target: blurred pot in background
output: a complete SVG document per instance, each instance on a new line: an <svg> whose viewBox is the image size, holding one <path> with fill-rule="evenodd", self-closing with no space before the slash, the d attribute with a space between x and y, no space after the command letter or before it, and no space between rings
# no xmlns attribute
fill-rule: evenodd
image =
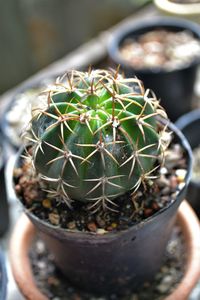
<svg viewBox="0 0 200 300"><path fill-rule="evenodd" d="M21 145L23 137L23 132L27 127L32 117L31 111L34 107L39 105L42 106L43 104L43 93L46 87L53 82L55 82L57 76L55 74L55 78L49 78L42 80L37 80L32 83L24 84L20 85L19 87L13 95L11 100L7 106L3 115L0 121L0 124L3 135L5 137L4 141L6 142L6 155L8 151L10 152L16 152Z"/></svg>
<svg viewBox="0 0 200 300"><path fill-rule="evenodd" d="M108 47L109 55L111 59L116 65L120 65L128 78L135 75L144 82L145 87L152 89L161 100L161 105L167 110L169 118L174 121L183 114L191 110L198 65L200 61L200 26L192 22L181 19L169 18L154 18L154 19L141 22L131 22L119 28L112 34Z"/></svg>
<svg viewBox="0 0 200 300"><path fill-rule="evenodd" d="M188 196L187 198L195 210L199 218L200 218L200 202L199 198L200 192L200 136L199 132L200 128L200 109L187 113L180 118L179 118L176 123L177 127L182 131L189 142L193 151L193 166L192 177L189 185L187 194Z"/></svg>
<svg viewBox="0 0 200 300"><path fill-rule="evenodd" d="M186 18L188 19L196 22L200 22L200 1L198 0L190 0L186 1L176 0L154 0L154 2L157 8L164 14L179 17Z"/></svg>

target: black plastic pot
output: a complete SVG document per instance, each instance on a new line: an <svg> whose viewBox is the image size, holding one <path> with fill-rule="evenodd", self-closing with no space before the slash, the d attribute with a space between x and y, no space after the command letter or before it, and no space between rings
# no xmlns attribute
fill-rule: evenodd
<svg viewBox="0 0 200 300"><path fill-rule="evenodd" d="M5 188L4 167L1 169L0 170L0 188L1 192L0 207L0 237L2 237L7 231L9 227L9 205L7 200L7 196Z"/></svg>
<svg viewBox="0 0 200 300"><path fill-rule="evenodd" d="M200 109L189 112L177 120L176 124L177 126L183 133L188 140L192 149L196 148L196 147L200 146ZM192 178L189 184L188 190L187 193L187 197L190 203L196 212L199 218L200 218L200 202L199 198L200 192L200 177L198 181Z"/></svg>
<svg viewBox="0 0 200 300"><path fill-rule="evenodd" d="M0 250L0 300L6 300L7 288L7 274L5 264L5 260L4 256Z"/></svg>
<svg viewBox="0 0 200 300"><path fill-rule="evenodd" d="M7 195L5 187L4 166L5 168L6 157L5 152L6 150L3 137L1 131L0 134L0 190L1 194L0 205L0 237L2 237L7 231L9 227L9 207L7 199Z"/></svg>
<svg viewBox="0 0 200 300"><path fill-rule="evenodd" d="M185 186L180 190L175 201L152 216L126 230L118 232L107 233L103 235L83 232L74 232L62 229L49 224L32 214L29 210L24 209L28 216L35 225L51 252L54 254L56 263L61 270L66 276L69 281L81 289L98 294L102 294L116 292L120 294L125 291L128 286L134 290L138 288L143 282L152 280L154 275L158 270L162 262L166 246L174 224L177 210L181 202L184 198L191 171L191 150L187 141L181 133L171 124L171 129L175 134L175 139L184 147L186 154L188 163L188 167ZM12 190L13 180L10 176L8 190ZM12 170L8 169L9 174L12 174Z"/></svg>
<svg viewBox="0 0 200 300"><path fill-rule="evenodd" d="M194 85L197 73L197 68L200 62L200 54L198 59L194 59L189 65L185 65L181 68L169 71L165 70L160 67L152 69L135 69L126 61L122 57L119 50L124 41L128 38L135 38L147 32L154 30L163 29L175 32L186 30L192 33L195 37L200 38L200 26L195 23L183 19L166 17L159 17L149 20L143 20L139 22L129 22L119 28L112 33L108 46L109 55L114 64L120 65L126 76L127 77L131 77L136 76L143 81L145 87L153 90L159 99L161 99L161 104L166 110L170 119L174 121L183 114L191 110L191 102L194 92Z"/></svg>

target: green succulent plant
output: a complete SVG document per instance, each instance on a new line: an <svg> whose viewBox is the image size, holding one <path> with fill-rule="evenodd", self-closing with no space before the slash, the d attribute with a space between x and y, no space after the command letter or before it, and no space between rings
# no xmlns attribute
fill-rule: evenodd
<svg viewBox="0 0 200 300"><path fill-rule="evenodd" d="M48 185L48 194L54 197L70 206L73 201L81 201L89 203L90 210L106 209L117 210L116 198L128 191L135 192L143 184L155 177L154 173L158 166L158 159L164 151L165 145L162 135L165 131L164 127L159 124L158 116L166 117L164 110L160 107L159 102L151 91L145 91L141 81L136 78L126 79L116 71L98 70L91 70L87 72L71 71L62 78L58 79L55 84L46 90L47 98L46 107L38 110L31 121L31 131L32 137L27 138L32 141L32 160L36 170L42 180L46 181Z"/></svg>

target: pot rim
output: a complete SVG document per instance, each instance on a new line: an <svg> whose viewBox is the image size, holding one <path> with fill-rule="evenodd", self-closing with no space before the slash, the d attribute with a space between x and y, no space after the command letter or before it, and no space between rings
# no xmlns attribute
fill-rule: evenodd
<svg viewBox="0 0 200 300"><path fill-rule="evenodd" d="M17 223L12 234L10 242L10 249L9 254L11 263L11 267L15 280L18 285L20 290L27 299L32 300L47 300L47 297L36 287L31 268L28 253L29 246L36 232L34 226L25 214L22 214ZM200 262L200 225L197 217L190 205L184 200L180 206L177 215L177 220L181 227L186 240L188 241L187 245L188 257L185 274L175 290L169 296L164 299L167 300L186 300L195 286L199 278L200 274L199 264Z"/></svg>
<svg viewBox="0 0 200 300"><path fill-rule="evenodd" d="M147 74L151 75L152 74L169 74L187 69L200 63L200 55L189 63L178 68L171 70L166 70L160 67L156 67L151 69L149 68L134 69L134 66L132 66L125 60L123 58L120 53L119 49L119 45L129 36L134 35L137 31L144 30L145 33L151 30L162 28L166 27L167 28L182 30L187 30L191 32L200 40L200 26L196 23L182 18L170 17L163 17L157 16L152 19L148 18L144 20L135 21L134 19L127 23L123 24L111 33L108 43L107 47L108 53L111 59L117 64L123 68L124 67L133 69L139 76L139 74L143 75Z"/></svg>
<svg viewBox="0 0 200 300"><path fill-rule="evenodd" d="M185 127L186 127L192 123L198 120L199 118L200 120L200 109L196 109L194 110L193 110L181 116L175 123L176 126L181 130Z"/></svg>
<svg viewBox="0 0 200 300"><path fill-rule="evenodd" d="M174 3L168 0L154 0L155 5L159 8L159 9L164 10L170 13L182 15L183 16L192 14L193 15L198 15L200 11L200 3L184 3L186 4L180 3Z"/></svg>
<svg viewBox="0 0 200 300"><path fill-rule="evenodd" d="M199 121L200 124L200 109L195 109L183 115L179 118L178 119L175 123L175 124L179 129L179 130L183 132L183 131L191 126L197 121ZM192 184L200 188L200 180L196 180L191 177L190 184ZM200 144L200 138L199 140L199 146Z"/></svg>
<svg viewBox="0 0 200 300"><path fill-rule="evenodd" d="M5 163L6 158L5 155L6 157L5 152L5 146L3 140L4 136L1 129L0 130L0 172L3 168Z"/></svg>
<svg viewBox="0 0 200 300"><path fill-rule="evenodd" d="M153 222L156 218L170 207L174 206L176 202L178 197L184 192L188 185L191 177L192 167L192 151L190 146L187 140L180 130L176 127L173 123L169 122L168 126L170 130L172 130L175 134L175 138L179 137L178 138L180 143L186 152L188 160L187 169L187 173L185 177L185 185L179 190L175 200L159 210L158 212L140 222L133 225L127 229L115 232L107 232L104 234L95 233L91 232L82 232L69 230L65 228L57 227L41 219L28 210L23 204L15 192L13 178L12 173L13 175L13 170L21 153L22 153L24 148L20 148L20 149L11 160L10 165L8 164L7 169L6 167L7 189L9 191L13 191L12 196L18 199L18 201L25 212L31 219L37 222L50 229L52 229L56 232L64 233L69 235L68 237L73 239L74 234L75 235L80 238L87 238L91 237L91 239L95 239L104 241L113 238L113 239L120 235L122 235L134 228L136 229L141 227L146 226L151 222Z"/></svg>

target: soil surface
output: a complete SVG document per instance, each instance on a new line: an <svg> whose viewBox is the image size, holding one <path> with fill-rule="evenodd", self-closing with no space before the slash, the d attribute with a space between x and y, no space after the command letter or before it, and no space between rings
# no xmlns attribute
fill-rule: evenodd
<svg viewBox="0 0 200 300"><path fill-rule="evenodd" d="M37 239L36 240L30 252L31 263L33 271L38 288L52 300L159 300L163 299L166 295L170 294L180 281L183 275L186 258L185 244L179 227L175 225L171 239L168 244L162 267L151 283L146 282L137 293L129 291L126 295L120 297L115 294L108 296L95 297L95 296L81 291L70 285L55 266L53 257L47 250L44 244L41 240Z"/></svg>
<svg viewBox="0 0 200 300"><path fill-rule="evenodd" d="M199 58L200 48L200 42L190 31L184 30L175 32L167 30L163 28L158 29L146 32L147 33L142 34L135 38L133 37L127 37L124 41L120 49L120 53L123 59L135 69L155 69L155 68L167 70L173 70L184 66L190 64L194 59Z"/></svg>
<svg viewBox="0 0 200 300"><path fill-rule="evenodd" d="M14 170L15 184L15 189L23 204L34 214L40 218L54 225L73 231L88 231L100 234L105 234L106 232L126 229L131 226L147 218L167 206L175 200L177 195L185 184L186 168L186 159L182 149L179 145L175 144L170 147L166 154L165 164L153 174L158 177L153 182L150 178L143 186L142 184L135 194L127 193L115 200L118 206L118 211L114 212L109 210L105 211L99 210L94 213L89 210L90 204L83 203L75 200L72 205L72 209L68 208L65 203L59 203L55 198L51 198L46 192L41 190L41 187L45 189L45 184L37 175L33 174L32 165L27 159L22 166Z"/></svg>

